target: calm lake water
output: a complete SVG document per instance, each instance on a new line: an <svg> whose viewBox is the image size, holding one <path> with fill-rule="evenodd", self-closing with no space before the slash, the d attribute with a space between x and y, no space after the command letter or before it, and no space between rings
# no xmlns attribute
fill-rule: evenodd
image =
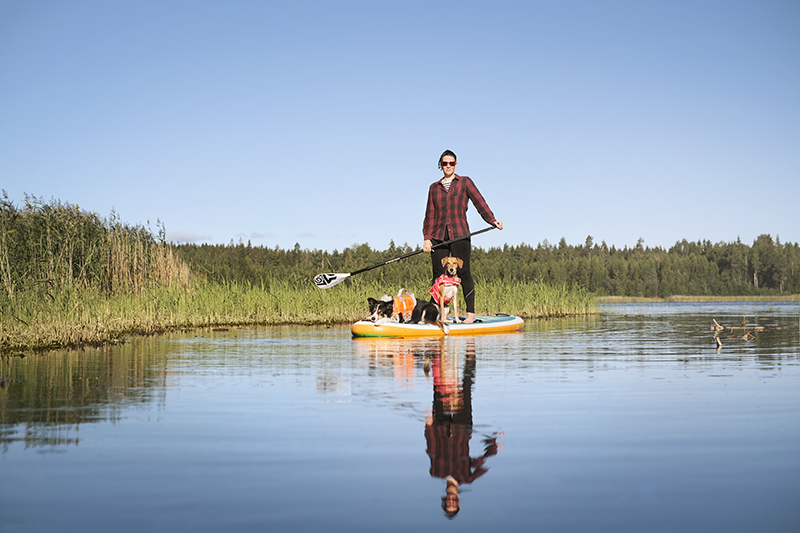
<svg viewBox="0 0 800 533"><path fill-rule="evenodd" d="M605 305L601 317L529 322L523 333L437 340L353 340L347 327L292 327L237 329L132 339L123 346L0 360L0 532L104 531L576 531L800 531L800 318L797 303ZM721 332L722 348L718 350L709 326L714 318L723 326L761 326L751 341L743 339L744 330ZM444 509L460 508L452 518Z"/></svg>

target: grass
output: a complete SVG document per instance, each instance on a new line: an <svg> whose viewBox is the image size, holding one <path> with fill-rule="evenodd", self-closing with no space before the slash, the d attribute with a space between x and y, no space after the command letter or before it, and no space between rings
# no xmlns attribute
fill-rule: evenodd
<svg viewBox="0 0 800 533"><path fill-rule="evenodd" d="M248 282L208 281L205 274L192 271L165 240L165 228L159 223L157 236L146 227L123 224L114 212L108 220L69 204L26 195L23 207L16 206L3 191L0 201L0 354L114 343L134 334L155 334L173 330L231 326L298 324L313 325L351 323L367 315L367 298L398 292L397 281L382 281L389 268L355 277L331 289L319 290L311 281L312 270L329 266L321 257L309 260L318 253L264 256L258 265L243 255L243 244L228 251L239 259L225 274L232 277L257 267L268 273L266 282L256 285ZM597 299L585 290L536 282L477 278L476 305L477 314L505 313L530 318L549 318L596 314L596 302L753 301L798 301L798 295L777 298L695 297L674 296L666 299L604 297ZM391 275L391 280L403 279L429 270L425 260L419 259ZM354 269L378 260L374 256L354 257L350 251L337 257L345 262L336 268ZM407 281L406 289L425 299L431 282L424 274ZM228 264L210 262L209 272ZM462 294L459 309L466 309Z"/></svg>
<svg viewBox="0 0 800 533"><path fill-rule="evenodd" d="M131 334L154 334L172 330L229 326L295 324L312 325L351 323L367 316L367 297L379 298L387 291L378 282L353 279L327 290L318 289L310 279L274 282L267 286L254 286L250 284L195 282L191 286L148 287L134 293L110 295L88 290L60 291L53 298L34 294L18 295L13 313L5 312L0 320L0 352L5 353L38 351L118 342ZM506 313L531 318L583 315L596 312L591 294L560 287L551 287L542 283L502 282L477 283L476 311L480 314ZM427 289L420 283L407 288L422 298L427 298ZM462 299L460 309L466 309Z"/></svg>
<svg viewBox="0 0 800 533"><path fill-rule="evenodd" d="M386 292L396 293L400 287L381 281L381 276L358 276L325 291L315 287L303 264L295 261L287 271L280 262L270 265L269 272L277 277L257 285L248 282L208 281L204 275L191 271L187 263L175 255L173 247L166 242L163 224L157 237L148 228L123 224L113 212L108 220L68 203L49 201L26 195L23 207L15 206L4 191L0 199L0 354L115 343L132 334L154 334L172 330L225 326L350 323L367 316L367 297L380 297ZM584 291L516 281L477 281L476 305L479 314L507 313L530 318L589 314L595 312L592 297ZM409 282L408 290L426 299L430 280L424 275ZM236 268L247 268L246 260ZM462 299L459 308L466 309Z"/></svg>
<svg viewBox="0 0 800 533"><path fill-rule="evenodd" d="M511 314L528 318L547 318L596 314L594 297L586 291L578 289L571 289L563 285L551 286L540 281L528 282L487 281L477 284L479 300L481 306L492 310L492 312Z"/></svg>

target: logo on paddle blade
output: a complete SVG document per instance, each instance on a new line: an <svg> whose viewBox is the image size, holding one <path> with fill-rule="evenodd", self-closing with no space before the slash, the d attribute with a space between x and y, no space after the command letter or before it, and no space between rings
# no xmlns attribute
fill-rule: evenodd
<svg viewBox="0 0 800 533"><path fill-rule="evenodd" d="M320 274L314 278L315 285L320 286L328 286L331 282L336 280L336 275Z"/></svg>

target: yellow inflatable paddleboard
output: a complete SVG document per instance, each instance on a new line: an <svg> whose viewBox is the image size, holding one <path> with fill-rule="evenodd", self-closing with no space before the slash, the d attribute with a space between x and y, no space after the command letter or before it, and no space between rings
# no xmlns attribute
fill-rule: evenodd
<svg viewBox="0 0 800 533"><path fill-rule="evenodd" d="M439 327L429 324L414 324L394 322L379 324L363 320L354 323L351 329L352 337L442 337L446 335ZM454 322L452 319L446 322L449 336L469 336L486 334L507 333L521 331L524 327L524 320L520 317L508 315L482 315L476 317L476 322L468 324Z"/></svg>

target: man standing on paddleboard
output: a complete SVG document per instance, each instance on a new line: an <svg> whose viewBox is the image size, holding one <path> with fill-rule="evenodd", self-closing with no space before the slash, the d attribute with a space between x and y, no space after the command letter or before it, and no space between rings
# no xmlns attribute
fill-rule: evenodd
<svg viewBox="0 0 800 533"><path fill-rule="evenodd" d="M423 228L424 243L423 252L432 252L433 283L445 273L441 259L450 255L461 259L464 265L458 270L467 310L465 323L471 323L475 321L474 283L470 270L471 238L466 214L470 200L486 222L502 230L503 226L502 221L496 220L493 213L472 180L466 176L460 176L455 173L457 166L457 155L450 150L445 150L439 158L438 167L443 173L443 177L430 185ZM435 248L438 243L462 237L466 237L446 246Z"/></svg>

